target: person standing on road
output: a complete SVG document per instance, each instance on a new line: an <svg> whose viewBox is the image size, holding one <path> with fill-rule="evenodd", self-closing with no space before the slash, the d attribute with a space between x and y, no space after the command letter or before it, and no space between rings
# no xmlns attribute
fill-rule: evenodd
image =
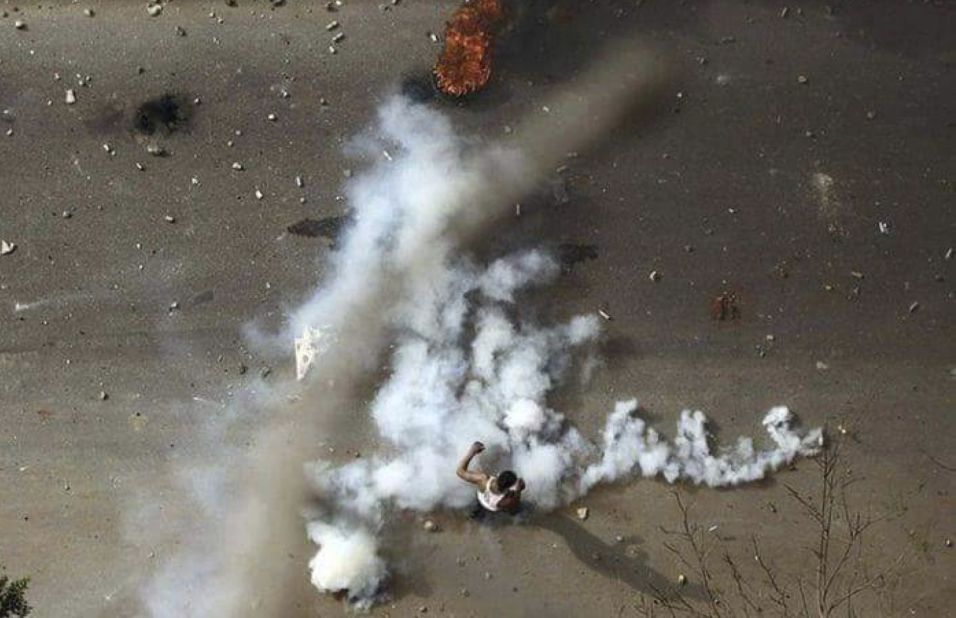
<svg viewBox="0 0 956 618"><path fill-rule="evenodd" d="M473 471L468 469L473 459L486 449L482 442L474 442L460 462L457 469L457 476L463 480L476 486L478 504L474 514L478 515L482 510L492 512L503 512L513 515L519 513L521 502L521 494L525 487L525 483L512 470L504 470L495 475L489 475L479 470Z"/></svg>

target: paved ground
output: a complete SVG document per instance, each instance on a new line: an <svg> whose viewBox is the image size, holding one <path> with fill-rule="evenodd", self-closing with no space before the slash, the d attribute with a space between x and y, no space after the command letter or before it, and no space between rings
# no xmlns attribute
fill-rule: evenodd
<svg viewBox="0 0 956 618"><path fill-rule="evenodd" d="M941 616L953 602L953 448L954 371L953 278L956 86L956 7L950 2L804 2L782 17L780 2L532 2L524 23L504 40L491 89L465 105L442 104L465 135L497 136L594 57L604 38L636 30L670 57L674 84L653 114L622 127L597 150L570 161L564 188L531 201L476 250L491 253L516 245L594 245L598 252L536 301L558 316L602 307L610 313L607 365L588 392L562 393L556 404L592 430L615 397L633 393L666 429L684 405L710 412L722 437L755 432L766 407L786 402L810 425L830 420L850 427L847 463L859 477L852 506L882 518L866 548L870 570L893 566L881 592L860 597L866 614ZM288 361L255 354L242 336L245 324L274 325L319 279L329 241L287 234L286 227L303 218L338 217L347 207L337 196L350 160L342 154L343 140L367 127L376 107L407 75L425 75L438 49L426 33L438 32L455 3L406 0L384 12L375 2L348 1L332 16L321 3L295 2L273 9L264 1L239 0L237 9L220 2L174 2L153 18L139 2L0 4L0 131L0 206L0 237L18 246L0 260L0 556L12 574L29 574L37 616L138 615L137 589L178 543L169 533L182 506L170 473L180 461L216 456L198 431L238 391L260 379L280 379L291 371ZM661 544L677 513L666 486L645 480L588 497L593 516L583 523L566 516L545 518L532 528L476 529L444 513L440 535L399 527L394 546L404 548L394 604L375 611L408 616L421 608L459 615L635 616L638 593L676 578L683 568ZM813 488L816 467L803 463L766 484L741 491L689 491L696 519L724 536L732 553L748 560L748 536L758 534L781 573L807 573L811 530L783 487ZM725 323L711 319L713 298L736 291L742 317ZM302 613L338 611L333 601L312 594L302 568ZM163 106L141 107L168 94L179 106L179 122L171 133L161 126ZM325 24L338 19L346 36L332 56Z"/></svg>

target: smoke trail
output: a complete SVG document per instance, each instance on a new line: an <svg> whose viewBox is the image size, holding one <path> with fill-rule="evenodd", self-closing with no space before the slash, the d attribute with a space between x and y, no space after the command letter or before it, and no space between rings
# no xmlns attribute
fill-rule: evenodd
<svg viewBox="0 0 956 618"><path fill-rule="evenodd" d="M446 270L446 256L469 241L531 188L570 151L580 151L602 136L626 111L652 100L663 82L663 65L631 41L609 49L592 71L582 73L547 102L550 113L533 115L517 128L507 148L492 145L483 149L467 149L440 115L396 98L379 114L383 132L395 145L389 174L394 192L384 194L363 183L354 183L348 198L357 211L356 223L338 257L334 276L293 317L286 342L308 325L328 328L340 344L316 360L305 384L278 384L275 390L297 399L299 405L274 405L263 412L268 422L235 475L244 479L243 490L220 529L214 597L215 607L203 615L236 617L293 614L291 586L301 565L286 558L296 550L302 533L299 511L311 493L301 472L303 463L314 456L319 436L343 431L350 418L342 413L354 402L354 389L370 368L376 366L389 324L402 300L415 298L410 290L425 288Z"/></svg>
<svg viewBox="0 0 956 618"><path fill-rule="evenodd" d="M773 408L763 421L775 446L758 452L749 438L740 438L734 448L716 455L710 444L703 413L683 411L673 443L668 442L636 415L637 400L619 402L607 421L600 447L587 441L564 415L548 406L547 395L569 374L576 351L595 343L601 331L597 316L579 316L549 329L512 319L516 292L529 285L549 283L559 272L557 263L536 250L499 259L484 270L462 259L440 270L397 311L394 326L401 332L392 355L390 376L380 388L368 412L380 437L390 446L389 452L334 468L321 462L311 469L312 481L328 508L309 526L310 536L320 547L310 564L313 584L325 593L346 590L352 603L365 606L374 601L387 575L373 539L392 508L429 511L439 507L463 508L474 500L474 490L452 474L457 460L474 439L484 441L501 466L512 468L527 482L526 498L542 509L551 509L581 496L596 484L618 481L634 475L659 476L672 483L681 480L717 487L757 480L800 455L814 455L822 440L819 428L802 435L791 428L792 417L786 408Z"/></svg>

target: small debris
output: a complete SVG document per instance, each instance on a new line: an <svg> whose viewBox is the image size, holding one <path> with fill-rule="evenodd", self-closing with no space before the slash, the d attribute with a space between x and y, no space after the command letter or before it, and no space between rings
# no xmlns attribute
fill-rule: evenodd
<svg viewBox="0 0 956 618"><path fill-rule="evenodd" d="M682 574L679 574L677 580L678 584L682 586L686 584L687 580L687 579L686 575Z"/></svg>
<svg viewBox="0 0 956 618"><path fill-rule="evenodd" d="M829 365L826 363L822 361L816 361L815 367L819 370L824 371L829 369Z"/></svg>
<svg viewBox="0 0 956 618"><path fill-rule="evenodd" d="M302 177L297 175L294 180L296 187L301 188L305 187L304 186L304 182Z"/></svg>
<svg viewBox="0 0 956 618"><path fill-rule="evenodd" d="M944 542L944 545L947 547L952 547L953 545L953 543L951 539L950 538L946 538Z"/></svg>
<svg viewBox="0 0 956 618"><path fill-rule="evenodd" d="M278 117L275 113L270 113L266 116L268 120L273 122L277 121Z"/></svg>
<svg viewBox="0 0 956 618"><path fill-rule="evenodd" d="M231 166L233 170L240 171L244 169L243 165L239 162L233 162Z"/></svg>
<svg viewBox="0 0 956 618"><path fill-rule="evenodd" d="M438 526L433 520L426 519L423 525L423 529L427 532L438 532Z"/></svg>
<svg viewBox="0 0 956 618"><path fill-rule="evenodd" d="M65 101L67 105L71 105L75 103L77 99L76 100L76 95L74 89L67 89L65 95Z"/></svg>
<svg viewBox="0 0 956 618"><path fill-rule="evenodd" d="M264 196L260 189L256 188L254 194L257 200L262 200Z"/></svg>
<svg viewBox="0 0 956 618"><path fill-rule="evenodd" d="M658 282L661 280L662 276L660 272L656 270L654 270L650 272L648 277L651 282Z"/></svg>
<svg viewBox="0 0 956 618"><path fill-rule="evenodd" d="M863 273L859 271L851 271L850 274L853 278L860 280L862 280L864 277Z"/></svg>
<svg viewBox="0 0 956 618"><path fill-rule="evenodd" d="M589 511L588 507L579 507L576 511L577 518L582 521L586 520L589 516Z"/></svg>
<svg viewBox="0 0 956 618"><path fill-rule="evenodd" d="M603 309L598 309L597 313L598 313L600 317L607 321L611 321L612 320L612 316Z"/></svg>
<svg viewBox="0 0 956 618"><path fill-rule="evenodd" d="M807 84L809 80L808 80L807 76L800 74L797 78L798 83L803 84Z"/></svg>
<svg viewBox="0 0 956 618"><path fill-rule="evenodd" d="M914 313L918 310L920 306L919 302L914 301L909 305L908 310L910 314Z"/></svg>
<svg viewBox="0 0 956 618"><path fill-rule="evenodd" d="M785 19L788 17L789 11L789 7L783 7L780 12L780 18Z"/></svg>
<svg viewBox="0 0 956 618"><path fill-rule="evenodd" d="M163 9L162 5L158 4L148 4L147 7L147 11L150 16L155 17L161 14Z"/></svg>
<svg viewBox="0 0 956 618"><path fill-rule="evenodd" d="M431 42L435 43L439 43L439 39L438 35L433 32L428 32L427 35Z"/></svg>
<svg viewBox="0 0 956 618"><path fill-rule="evenodd" d="M89 8L85 8L83 12L87 17L94 17L95 13L93 9Z"/></svg>
<svg viewBox="0 0 956 618"><path fill-rule="evenodd" d="M146 148L148 154L157 157L161 157L166 155L166 150L161 146L157 144L148 144Z"/></svg>
<svg viewBox="0 0 956 618"><path fill-rule="evenodd" d="M178 301L173 301L169 306L169 311L171 312L179 309L180 305Z"/></svg>
<svg viewBox="0 0 956 618"><path fill-rule="evenodd" d="M866 113L866 118L869 120L874 120L876 116L876 112L873 110L868 110Z"/></svg>
<svg viewBox="0 0 956 618"><path fill-rule="evenodd" d="M735 321L740 319L741 315L741 310L738 303L739 299L735 291L725 291L713 299L710 310L712 319L719 321Z"/></svg>
<svg viewBox="0 0 956 618"><path fill-rule="evenodd" d="M174 224L176 220L174 216L168 215L164 215L164 219L167 223Z"/></svg>
<svg viewBox="0 0 956 618"><path fill-rule="evenodd" d="M8 255L12 253L16 250L17 246L15 243L9 242L5 240L0 240L0 255Z"/></svg>
<svg viewBox="0 0 956 618"><path fill-rule="evenodd" d="M15 20L14 25L15 29L20 30L25 30L28 28L27 27L26 23L22 20Z"/></svg>
<svg viewBox="0 0 956 618"><path fill-rule="evenodd" d="M108 400L109 396L107 392L101 390L99 393L98 398L102 401Z"/></svg>
<svg viewBox="0 0 956 618"><path fill-rule="evenodd" d="M339 22L335 20L333 20L326 25L325 28L328 32L334 30L339 27Z"/></svg>
<svg viewBox="0 0 956 618"><path fill-rule="evenodd" d="M886 222L881 221L879 222L878 223L878 229L881 234L888 235L890 230L889 228L889 224Z"/></svg>
<svg viewBox="0 0 956 618"><path fill-rule="evenodd" d="M175 30L176 36L185 37L187 33L186 33L185 29L180 26L176 25Z"/></svg>
<svg viewBox="0 0 956 618"><path fill-rule="evenodd" d="M954 250L951 246L944 254L944 260L948 260L952 259L954 252Z"/></svg>

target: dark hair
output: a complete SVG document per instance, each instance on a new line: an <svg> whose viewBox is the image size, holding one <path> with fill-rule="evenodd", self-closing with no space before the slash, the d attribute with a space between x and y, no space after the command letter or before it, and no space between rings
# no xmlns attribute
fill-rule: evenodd
<svg viewBox="0 0 956 618"><path fill-rule="evenodd" d="M517 475L512 471L506 470L499 473L496 478L498 489L503 492L514 486L517 481Z"/></svg>

